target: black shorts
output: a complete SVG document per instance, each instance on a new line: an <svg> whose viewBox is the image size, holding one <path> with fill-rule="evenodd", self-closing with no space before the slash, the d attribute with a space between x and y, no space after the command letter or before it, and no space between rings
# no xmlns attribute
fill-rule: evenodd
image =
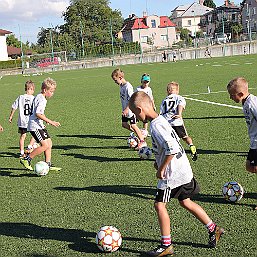
<svg viewBox="0 0 257 257"><path fill-rule="evenodd" d="M180 125L182 126L172 126L172 127L175 131L177 134L179 138L184 138L188 136L187 132L184 125Z"/></svg>
<svg viewBox="0 0 257 257"><path fill-rule="evenodd" d="M125 116L122 115L122 122L127 122L125 123L130 122L130 124L136 124L137 121L136 118L135 114L132 114L134 115L129 118Z"/></svg>
<svg viewBox="0 0 257 257"><path fill-rule="evenodd" d="M196 180L193 178L190 183L188 183L173 189L169 188L165 189L166 190L157 189L157 192L155 200L157 202L161 202L165 203L169 202L171 198L175 198L181 201L192 197L200 192L200 188Z"/></svg>
<svg viewBox="0 0 257 257"><path fill-rule="evenodd" d="M27 129L27 128L18 127L18 133L22 134L26 134L28 132Z"/></svg>
<svg viewBox="0 0 257 257"><path fill-rule="evenodd" d="M250 149L248 153L247 159L250 163L250 166L257 166L257 149Z"/></svg>
<svg viewBox="0 0 257 257"><path fill-rule="evenodd" d="M40 142L49 138L50 138L50 136L47 131L46 129L38 129L34 131L30 131L31 134L38 144L39 142L40 144Z"/></svg>

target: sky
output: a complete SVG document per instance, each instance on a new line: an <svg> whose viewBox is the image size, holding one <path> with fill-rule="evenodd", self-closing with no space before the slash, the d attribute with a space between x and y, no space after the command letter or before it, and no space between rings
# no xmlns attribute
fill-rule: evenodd
<svg viewBox="0 0 257 257"><path fill-rule="evenodd" d="M31 43L36 43L37 39L37 35L41 27L48 28L63 24L64 22L62 14L70 4L70 0L0 0L0 29L8 30L14 33L17 38L24 42L28 41ZM195 0L123 0L110 0L110 7L113 9L120 10L124 18L127 18L132 12L138 16L142 16L143 12L147 11L148 15L154 14L159 16L162 15L170 15L171 10L180 5L190 4ZM214 0L217 7L224 4L224 0ZM235 4L239 4L241 0L234 0Z"/></svg>

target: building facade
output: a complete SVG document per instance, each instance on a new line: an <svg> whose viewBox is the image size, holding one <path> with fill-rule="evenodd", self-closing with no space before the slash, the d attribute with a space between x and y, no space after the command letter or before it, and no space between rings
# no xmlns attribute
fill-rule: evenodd
<svg viewBox="0 0 257 257"><path fill-rule="evenodd" d="M11 34L12 32L6 30L0 29L0 61L7 61L8 59L8 54L6 40L6 36L7 34Z"/></svg>
<svg viewBox="0 0 257 257"><path fill-rule="evenodd" d="M163 16L149 15L151 16L144 15L142 19L134 15L132 15L124 21L124 25L122 31L121 29L122 35L122 39L126 42L140 42L142 49L149 49L153 47L157 48L170 47L175 43L179 41L176 35L176 26L167 16Z"/></svg>
<svg viewBox="0 0 257 257"><path fill-rule="evenodd" d="M244 0L241 4L242 22L243 28L243 32L249 35L257 32L257 0Z"/></svg>

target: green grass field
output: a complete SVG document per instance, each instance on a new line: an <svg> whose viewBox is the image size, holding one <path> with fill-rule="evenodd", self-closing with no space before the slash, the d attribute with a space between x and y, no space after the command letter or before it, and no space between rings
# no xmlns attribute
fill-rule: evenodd
<svg viewBox="0 0 257 257"><path fill-rule="evenodd" d="M145 256L145 252L159 244L160 234L153 203L157 181L152 161L140 161L136 152L127 148L127 139L129 132L121 128L121 109L119 97L119 88L111 79L110 75L114 67L97 69L77 70L29 77L17 76L5 76L0 81L0 123L4 128L4 132L0 134L0 181L1 190L0 229L0 256L17 257L104 256L95 245L95 234L102 225L112 225L120 229L123 237L122 248L109 256ZM207 212L212 219L225 228L226 232L216 249L207 249L208 235L203 225L181 207L176 200L172 200L168 206L171 218L172 236L175 246L176 256L219 256L256 257L256 213L252 208L256 202L256 175L247 173L244 167L249 145L247 130L242 111L234 108L202 102L187 100L187 107L183 115L187 129L198 149L199 155L197 162L191 162L195 176L201 187L201 191L196 200ZM135 87L139 85L142 72L150 73L152 79L151 83L157 108L166 94L166 84L172 80L180 83L181 88L180 93L194 99L236 106L240 106L231 101L226 91L226 86L229 80L236 76L244 76L249 80L252 94L257 94L257 77L256 73L257 55L184 61L173 63L160 63L124 66L125 77ZM46 177L39 177L27 171L19 164L18 153L17 112L13 124L7 124L12 102L23 92L25 80L32 79L36 84L36 92L40 92L40 82L49 75L59 83L55 95L47 103L46 116L63 124L60 128L47 127L53 141L52 161L55 165L63 168L62 172L50 172ZM228 181L237 181L245 188L245 197L237 204L230 204L224 201L221 194L222 185ZM32 161L43 160L43 155ZM208 85L212 91L206 95Z"/></svg>

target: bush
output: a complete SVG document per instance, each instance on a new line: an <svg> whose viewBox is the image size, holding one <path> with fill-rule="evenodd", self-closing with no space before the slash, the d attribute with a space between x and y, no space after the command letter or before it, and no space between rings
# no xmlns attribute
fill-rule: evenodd
<svg viewBox="0 0 257 257"><path fill-rule="evenodd" d="M0 61L0 69L4 69L15 68L21 68L22 66L22 61L20 60L9 60L7 61Z"/></svg>

